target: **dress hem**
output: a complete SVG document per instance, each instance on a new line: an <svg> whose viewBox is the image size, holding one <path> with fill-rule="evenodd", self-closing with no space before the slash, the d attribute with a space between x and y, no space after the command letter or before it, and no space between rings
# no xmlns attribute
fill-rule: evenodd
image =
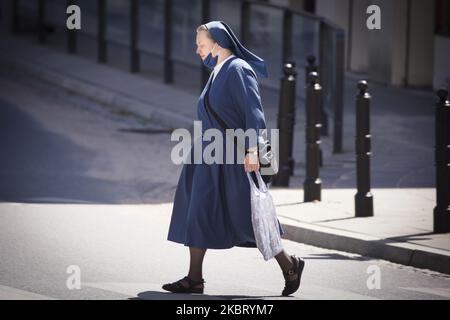
<svg viewBox="0 0 450 320"><path fill-rule="evenodd" d="M167 240L173 242L180 244L183 244L184 246L197 248L204 249L215 249L219 250L230 249L234 247L249 248L257 248L256 243L250 242L251 241L239 243L229 246L207 246L207 247L194 244L187 243L184 241L177 240L168 238Z"/></svg>

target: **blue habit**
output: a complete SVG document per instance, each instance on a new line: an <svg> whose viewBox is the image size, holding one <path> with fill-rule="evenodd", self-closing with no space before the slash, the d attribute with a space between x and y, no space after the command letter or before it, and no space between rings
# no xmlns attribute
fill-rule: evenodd
<svg viewBox="0 0 450 320"><path fill-rule="evenodd" d="M216 249L226 249L234 246L247 247L256 247L251 218L250 185L243 164L194 164L184 163L178 183L174 199L174 203L168 235L168 240L183 244L190 247ZM244 130L251 128L258 130L266 128L265 119L260 97L256 75L249 64L241 58L234 56L224 62L209 89L209 97L210 105L229 127L235 129L240 128ZM202 132L210 128L222 129L220 125L205 107L204 98L211 81L211 75L198 100L197 119L202 122ZM202 149L210 142L205 142Z"/></svg>

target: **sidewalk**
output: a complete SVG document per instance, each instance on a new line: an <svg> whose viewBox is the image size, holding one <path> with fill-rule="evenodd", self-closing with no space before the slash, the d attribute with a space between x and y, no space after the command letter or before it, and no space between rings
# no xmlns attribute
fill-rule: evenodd
<svg viewBox="0 0 450 320"><path fill-rule="evenodd" d="M336 155L331 152L331 136L321 139L325 166L321 169L322 187L322 201L315 203L303 203L302 185L304 178L304 147L303 104L297 103L297 121L295 129L294 156L296 160L295 174L292 179L290 188L272 188L272 193L288 239L322 247L356 253L416 267L429 269L450 274L450 234L432 235L432 214L435 203L433 150L433 110L434 98L432 93L370 85L370 91L374 97L371 122L373 131L372 188L375 216L370 218L354 218L355 173L354 150L354 98L356 78L346 77L344 128L344 153ZM71 55L58 52L25 39L1 33L0 52L0 67L5 68L15 68L31 76L92 99L103 104L130 112L169 128L191 127L196 114L197 96L170 86ZM275 127L277 110L276 99L267 94L268 99L263 101L269 127Z"/></svg>
<svg viewBox="0 0 450 320"><path fill-rule="evenodd" d="M450 234L432 234L433 224L432 214L435 203L435 189L402 189L388 188L372 189L375 216L371 217L358 218L354 217L354 198L356 191L349 189L326 189L322 191L322 201L314 203L303 203L303 189L277 189L273 188L272 194L277 207L277 212L286 232L286 238L294 241L332 249L356 253L363 255L386 260L401 264L438 271L445 273L450 273Z"/></svg>
<svg viewBox="0 0 450 320"><path fill-rule="evenodd" d="M122 108L128 111L170 128L187 127L192 126L192 116L196 110L196 97L179 90L174 90L170 87L123 72L116 70L104 65L93 63L75 55L67 55L50 49L19 37L13 37L4 33L0 33L2 40L0 44L0 58L5 66L21 69L32 76L63 88L67 90L84 96L102 104Z"/></svg>

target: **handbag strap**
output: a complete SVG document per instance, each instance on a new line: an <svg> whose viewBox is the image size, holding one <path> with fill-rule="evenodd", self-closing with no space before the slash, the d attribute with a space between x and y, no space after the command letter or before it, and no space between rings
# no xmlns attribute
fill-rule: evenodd
<svg viewBox="0 0 450 320"><path fill-rule="evenodd" d="M210 104L209 97L209 93L213 79L213 74L211 74L211 78L208 85L206 92L205 91L204 101L207 112L212 114L212 115L216 120L219 124L224 132L226 133L226 129L230 129L230 128L226 123L211 106ZM234 142L237 146L238 145L238 141L236 136L234 136ZM243 149L246 155L247 151L244 147Z"/></svg>
<svg viewBox="0 0 450 320"><path fill-rule="evenodd" d="M211 74L211 78L208 85L206 92L205 91L204 101L207 112L211 113L225 132L229 128L225 122L214 110L210 105L209 98L209 93L211 86L213 78L213 74ZM259 174L259 180L258 177L259 171L258 173L252 172L250 176L253 181L258 189L259 189L261 185L265 185L264 181L263 181L261 176ZM238 141L236 136L234 136L234 141L236 145L238 145ZM245 154L247 154L247 150L244 149Z"/></svg>
<svg viewBox="0 0 450 320"><path fill-rule="evenodd" d="M211 78L208 85L206 92L205 91L204 101L206 108L207 112L211 113L216 120L226 133L226 129L230 129L230 128L226 123L217 113L211 106L209 98L209 93L211 86L213 78L213 74L211 74ZM237 145L237 138L235 135L234 140ZM249 151L245 150L244 150L246 155ZM258 147L258 155L260 151Z"/></svg>
<svg viewBox="0 0 450 320"><path fill-rule="evenodd" d="M213 80L213 72L211 75L211 78L209 82L208 87L205 93L205 100L204 98L206 108L208 112L210 112L222 128L224 131L229 128L223 119L218 115L216 111L211 107L209 99L209 93Z"/></svg>

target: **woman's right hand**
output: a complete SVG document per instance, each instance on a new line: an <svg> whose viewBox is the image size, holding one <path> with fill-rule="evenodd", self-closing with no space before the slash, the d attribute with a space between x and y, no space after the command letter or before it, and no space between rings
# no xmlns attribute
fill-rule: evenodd
<svg viewBox="0 0 450 320"><path fill-rule="evenodd" d="M259 166L260 166L258 157L257 153L249 152L251 153L247 153L244 160L244 168L246 172L251 172L255 171L255 172L259 170Z"/></svg>

